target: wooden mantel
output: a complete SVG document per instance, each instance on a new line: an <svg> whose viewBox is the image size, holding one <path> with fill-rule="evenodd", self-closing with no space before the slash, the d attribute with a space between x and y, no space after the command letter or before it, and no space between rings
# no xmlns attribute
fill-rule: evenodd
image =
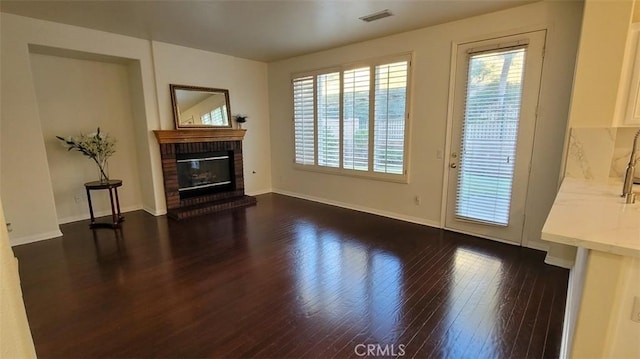
<svg viewBox="0 0 640 359"><path fill-rule="evenodd" d="M154 130L154 132L159 144L180 143L208 142L231 141L242 141L245 135L246 131L245 129L190 129L188 130Z"/></svg>

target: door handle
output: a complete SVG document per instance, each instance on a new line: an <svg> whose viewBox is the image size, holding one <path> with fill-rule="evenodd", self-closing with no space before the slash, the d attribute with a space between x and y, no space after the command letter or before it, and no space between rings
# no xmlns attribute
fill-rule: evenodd
<svg viewBox="0 0 640 359"><path fill-rule="evenodd" d="M450 166L450 168L457 168L457 164L455 163L451 163Z"/></svg>

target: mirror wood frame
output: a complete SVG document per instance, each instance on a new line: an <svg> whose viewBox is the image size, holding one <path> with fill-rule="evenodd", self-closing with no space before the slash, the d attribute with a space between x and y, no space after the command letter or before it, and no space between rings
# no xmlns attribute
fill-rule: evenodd
<svg viewBox="0 0 640 359"><path fill-rule="evenodd" d="M211 88L194 86L184 85L170 84L170 90L175 126L176 129L200 129L223 128L232 128L232 120L230 106L229 91L226 89ZM198 125L198 124L189 125L181 124L180 120L180 116L177 96L176 91L178 90L207 92L213 94L222 94L225 96L227 123L229 124L223 126L203 124Z"/></svg>

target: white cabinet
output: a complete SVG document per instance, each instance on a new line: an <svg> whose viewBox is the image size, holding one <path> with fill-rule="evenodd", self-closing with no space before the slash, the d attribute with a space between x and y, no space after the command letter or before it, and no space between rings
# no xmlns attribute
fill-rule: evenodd
<svg viewBox="0 0 640 359"><path fill-rule="evenodd" d="M636 126L640 125L640 47L639 43L640 39L640 23L635 23L631 25L629 36L627 40L627 49L625 52L625 58L622 71L618 95L616 122L617 126Z"/></svg>

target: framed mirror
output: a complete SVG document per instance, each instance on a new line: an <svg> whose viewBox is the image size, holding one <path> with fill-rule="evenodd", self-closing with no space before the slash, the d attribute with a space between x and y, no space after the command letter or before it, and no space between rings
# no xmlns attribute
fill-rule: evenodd
<svg viewBox="0 0 640 359"><path fill-rule="evenodd" d="M195 128L231 128L231 116L229 94L228 90L202 87L180 85L170 84L170 89L176 127L176 129Z"/></svg>

